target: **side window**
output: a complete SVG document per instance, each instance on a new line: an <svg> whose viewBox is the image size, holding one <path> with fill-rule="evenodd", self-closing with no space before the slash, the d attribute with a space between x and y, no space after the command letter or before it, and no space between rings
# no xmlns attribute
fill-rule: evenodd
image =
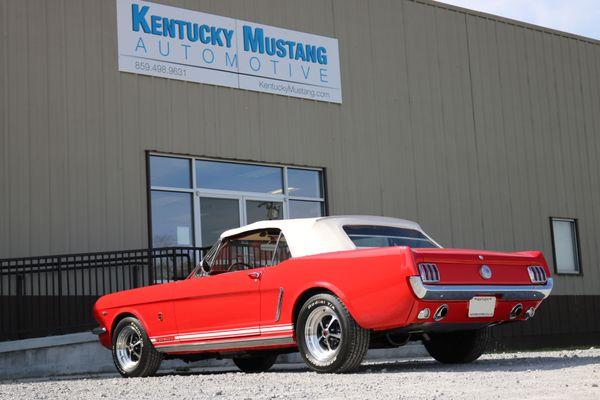
<svg viewBox="0 0 600 400"><path fill-rule="evenodd" d="M551 218L554 260L556 272L558 274L571 274L576 275L581 273L579 242L579 238L576 219L568 218Z"/></svg>
<svg viewBox="0 0 600 400"><path fill-rule="evenodd" d="M211 265L211 275L242 270L246 270L273 265L274 260L285 256L287 244L279 251L278 248L278 241L280 238L280 231L273 229L250 232L236 237L229 238L223 241ZM283 256L277 256L280 252Z"/></svg>

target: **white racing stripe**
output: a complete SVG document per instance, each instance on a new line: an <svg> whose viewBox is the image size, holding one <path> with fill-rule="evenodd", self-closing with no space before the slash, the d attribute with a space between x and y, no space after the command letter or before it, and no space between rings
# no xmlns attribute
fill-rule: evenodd
<svg viewBox="0 0 600 400"><path fill-rule="evenodd" d="M280 332L285 331L289 331L293 330L293 325L289 324L285 324L287 325L280 325L261 327L260 329L261 333Z"/></svg>
<svg viewBox="0 0 600 400"><path fill-rule="evenodd" d="M256 334L260 334L259 328L250 328L246 329L242 329L223 331L215 332L195 333L193 334L179 335L174 338L181 340L196 339L207 338L205 339L214 338L230 337L239 336L243 336Z"/></svg>
<svg viewBox="0 0 600 400"><path fill-rule="evenodd" d="M172 341L172 340L159 341L162 338L171 338L175 340L213 339L228 338L239 336L245 336L258 335L262 333L281 333L291 331L293 331L293 324L279 324L277 325L269 325L262 327L251 327L235 329L212 331L198 332L181 335L168 335L151 337L150 340L154 343L158 342L165 343Z"/></svg>
<svg viewBox="0 0 600 400"><path fill-rule="evenodd" d="M172 344L166 343L160 346L156 346L156 350L160 352L189 352L213 350L214 351L262 347L288 345L292 345L295 343L291 334L266 337L251 337L221 340L207 340L183 342Z"/></svg>

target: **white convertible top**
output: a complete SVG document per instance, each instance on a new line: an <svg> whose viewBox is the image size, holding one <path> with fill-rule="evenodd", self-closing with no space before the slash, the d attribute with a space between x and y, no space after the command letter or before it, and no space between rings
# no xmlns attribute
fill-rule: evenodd
<svg viewBox="0 0 600 400"><path fill-rule="evenodd" d="M331 252L357 249L356 247L343 230L343 226L350 225L371 225L396 227L417 230L429 238L417 223L397 218L376 216L330 216L328 217L260 221L238 228L225 231L220 235L221 239L242 234L246 232L262 229L274 228L282 231L287 241L292 257L298 257Z"/></svg>

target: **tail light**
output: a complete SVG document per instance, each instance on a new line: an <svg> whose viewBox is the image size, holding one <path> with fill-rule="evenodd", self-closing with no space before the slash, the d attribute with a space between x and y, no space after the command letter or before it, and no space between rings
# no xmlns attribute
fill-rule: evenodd
<svg viewBox="0 0 600 400"><path fill-rule="evenodd" d="M545 269L541 266L529 266L528 268L528 272L531 282L535 284L543 284L547 283L547 277Z"/></svg>
<svg viewBox="0 0 600 400"><path fill-rule="evenodd" d="M420 263L419 266L419 271L421 279L423 283L435 283L440 281L440 274L438 268L436 264L428 263Z"/></svg>

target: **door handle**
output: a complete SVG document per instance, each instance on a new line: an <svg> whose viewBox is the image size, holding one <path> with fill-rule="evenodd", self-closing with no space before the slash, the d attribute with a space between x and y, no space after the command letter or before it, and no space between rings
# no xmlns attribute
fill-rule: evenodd
<svg viewBox="0 0 600 400"><path fill-rule="evenodd" d="M262 272L251 272L247 275L252 279L253 279L257 280L261 278L262 274Z"/></svg>

